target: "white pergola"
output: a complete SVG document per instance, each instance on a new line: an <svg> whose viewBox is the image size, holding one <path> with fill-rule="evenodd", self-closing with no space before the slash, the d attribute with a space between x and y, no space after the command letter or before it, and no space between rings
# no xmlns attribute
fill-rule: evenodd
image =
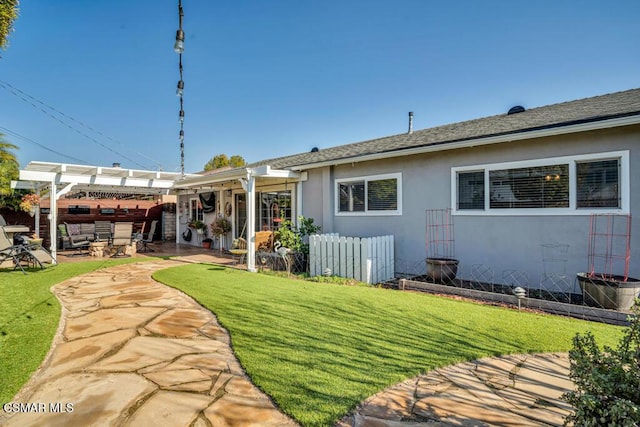
<svg viewBox="0 0 640 427"><path fill-rule="evenodd" d="M127 193L160 195L169 193L175 182L184 178L181 173L128 169L117 167L108 167L55 163L34 161L29 163L19 174L19 181L12 181L12 188L21 189L30 189L39 194L47 190L50 201L50 211L49 215L51 243L50 250L55 258L57 246L57 200L72 190L79 191L98 191L114 193ZM39 210L36 210L36 233L39 233ZM199 175L187 174L186 178L196 177Z"/></svg>

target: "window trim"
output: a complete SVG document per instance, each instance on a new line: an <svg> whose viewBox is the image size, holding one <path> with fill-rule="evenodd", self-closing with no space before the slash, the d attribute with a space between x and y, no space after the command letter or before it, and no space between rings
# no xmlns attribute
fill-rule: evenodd
<svg viewBox="0 0 640 427"><path fill-rule="evenodd" d="M334 179L334 216L398 216L402 215L402 175L402 172L392 173ZM397 209L393 210L368 210L368 182L371 181L383 180L386 179L396 179L397 199ZM356 182L357 181L363 181L365 184L365 210L360 212L343 212L339 211L340 203L340 193L339 188L340 184L352 182Z"/></svg>
<svg viewBox="0 0 640 427"><path fill-rule="evenodd" d="M629 150L617 151L556 157L552 157L528 160L453 167L451 169L451 207L453 215L480 216L534 216L557 215L589 215L594 213L603 214L628 214L630 210L630 181ZM490 208L490 190L489 171L552 165L555 164L569 164L569 208ZM619 195L621 200L619 208L577 208L577 162L619 159L620 163L620 180ZM471 172L476 172L484 170L485 194L485 208L481 210L458 209L457 204L458 189L457 180L458 173Z"/></svg>

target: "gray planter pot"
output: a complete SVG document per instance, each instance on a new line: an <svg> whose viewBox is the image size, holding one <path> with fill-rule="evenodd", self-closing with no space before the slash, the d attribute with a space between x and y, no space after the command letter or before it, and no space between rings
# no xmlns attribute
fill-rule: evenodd
<svg viewBox="0 0 640 427"><path fill-rule="evenodd" d="M440 283L447 284L453 281L456 277L459 260L448 258L426 258L427 272L427 277L434 283Z"/></svg>
<svg viewBox="0 0 640 427"><path fill-rule="evenodd" d="M616 310L628 310L632 307L634 300L640 293L640 280L628 277L626 281L620 276L614 276L603 278L604 275L596 273L592 278L586 273L577 273L577 279L582 291L584 302L590 306Z"/></svg>

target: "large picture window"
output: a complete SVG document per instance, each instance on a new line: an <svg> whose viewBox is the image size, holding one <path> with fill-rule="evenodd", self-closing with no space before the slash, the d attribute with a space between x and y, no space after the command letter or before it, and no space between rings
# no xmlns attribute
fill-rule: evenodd
<svg viewBox="0 0 640 427"><path fill-rule="evenodd" d="M569 191L568 164L560 164L556 165L531 167L511 169L494 170L489 172L490 204L490 209L521 208L556 208L569 207Z"/></svg>
<svg viewBox="0 0 640 427"><path fill-rule="evenodd" d="M465 212L483 214L544 214L573 213L577 214L608 211L623 213L629 210L629 182L628 151L526 161L452 168L452 179L455 185L452 189L452 203L455 212Z"/></svg>
<svg viewBox="0 0 640 427"><path fill-rule="evenodd" d="M401 215L401 174L391 174L336 180L336 215Z"/></svg>

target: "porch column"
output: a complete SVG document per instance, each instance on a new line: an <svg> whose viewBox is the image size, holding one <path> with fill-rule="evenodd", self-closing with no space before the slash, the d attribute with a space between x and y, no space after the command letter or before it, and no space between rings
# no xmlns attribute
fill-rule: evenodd
<svg viewBox="0 0 640 427"><path fill-rule="evenodd" d="M247 173L246 192L247 201L246 199L247 215L247 270L251 272L256 272L255 263L255 184L255 178L251 172Z"/></svg>
<svg viewBox="0 0 640 427"><path fill-rule="evenodd" d="M35 231L34 231L37 238L40 238L40 206L39 204L36 208L35 215ZM35 194L39 195L40 197L40 189L38 187Z"/></svg>
<svg viewBox="0 0 640 427"><path fill-rule="evenodd" d="M181 197L180 192L177 192L176 197L176 210L175 215L176 219L175 230L176 234L175 239L176 246L180 243L180 225L182 214L181 201Z"/></svg>
<svg viewBox="0 0 640 427"><path fill-rule="evenodd" d="M57 253L57 198L58 200L57 187L55 181L51 181L50 194L50 211L48 215L50 230L49 229L50 243L50 252L55 261Z"/></svg>

